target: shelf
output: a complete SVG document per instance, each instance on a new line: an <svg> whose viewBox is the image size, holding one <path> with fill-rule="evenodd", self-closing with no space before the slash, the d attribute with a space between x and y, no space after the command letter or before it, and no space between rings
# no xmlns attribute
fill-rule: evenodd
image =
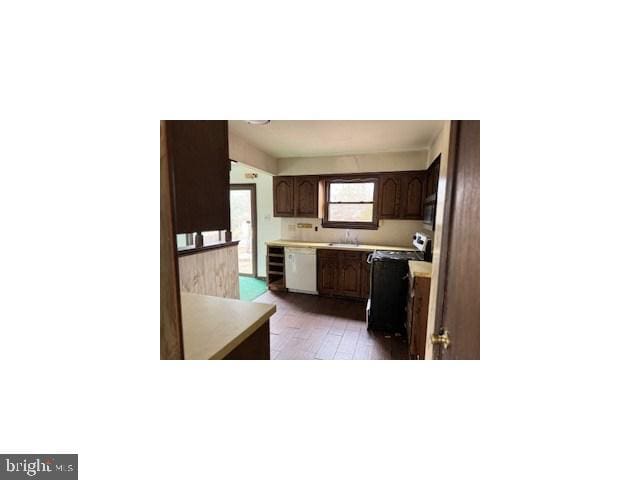
<svg viewBox="0 0 640 480"><path fill-rule="evenodd" d="M279 280L275 280L268 283L268 288L271 290L284 290L285 288L284 278L280 278Z"/></svg>
<svg viewBox="0 0 640 480"><path fill-rule="evenodd" d="M269 246L267 253L267 278L268 288L271 290L286 290L285 283L284 247L278 246Z"/></svg>

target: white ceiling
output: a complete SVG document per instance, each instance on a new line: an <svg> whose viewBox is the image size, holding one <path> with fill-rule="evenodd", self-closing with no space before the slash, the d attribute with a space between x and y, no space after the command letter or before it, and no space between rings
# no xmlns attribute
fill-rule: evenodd
<svg viewBox="0 0 640 480"><path fill-rule="evenodd" d="M273 120L269 125L251 125L244 121L229 121L230 131L244 139L255 147L275 158L308 157L406 151L427 149L442 127L445 121L409 120L369 120L311 121L307 120L297 121L289 121Z"/></svg>

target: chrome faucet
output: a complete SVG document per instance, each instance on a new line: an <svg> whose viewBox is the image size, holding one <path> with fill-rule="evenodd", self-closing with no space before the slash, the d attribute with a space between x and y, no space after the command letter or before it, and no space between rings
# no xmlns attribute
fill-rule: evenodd
<svg viewBox="0 0 640 480"><path fill-rule="evenodd" d="M358 239L355 235L352 239L350 229L347 229L345 233L345 238L344 243L347 244L358 245Z"/></svg>

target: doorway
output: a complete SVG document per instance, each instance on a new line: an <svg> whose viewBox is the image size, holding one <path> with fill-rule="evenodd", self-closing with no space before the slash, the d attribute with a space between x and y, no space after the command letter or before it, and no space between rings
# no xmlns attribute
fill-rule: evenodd
<svg viewBox="0 0 640 480"><path fill-rule="evenodd" d="M239 241L238 248L238 260L239 274L242 275L255 277L257 273L257 226L256 203L256 184L230 184L230 208L232 239L234 241Z"/></svg>

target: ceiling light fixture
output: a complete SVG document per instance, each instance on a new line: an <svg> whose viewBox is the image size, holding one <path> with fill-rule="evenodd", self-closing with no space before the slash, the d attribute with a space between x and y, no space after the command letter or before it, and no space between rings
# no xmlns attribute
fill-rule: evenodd
<svg viewBox="0 0 640 480"><path fill-rule="evenodd" d="M270 120L247 120L247 123L253 125L266 125L270 123L272 121Z"/></svg>

